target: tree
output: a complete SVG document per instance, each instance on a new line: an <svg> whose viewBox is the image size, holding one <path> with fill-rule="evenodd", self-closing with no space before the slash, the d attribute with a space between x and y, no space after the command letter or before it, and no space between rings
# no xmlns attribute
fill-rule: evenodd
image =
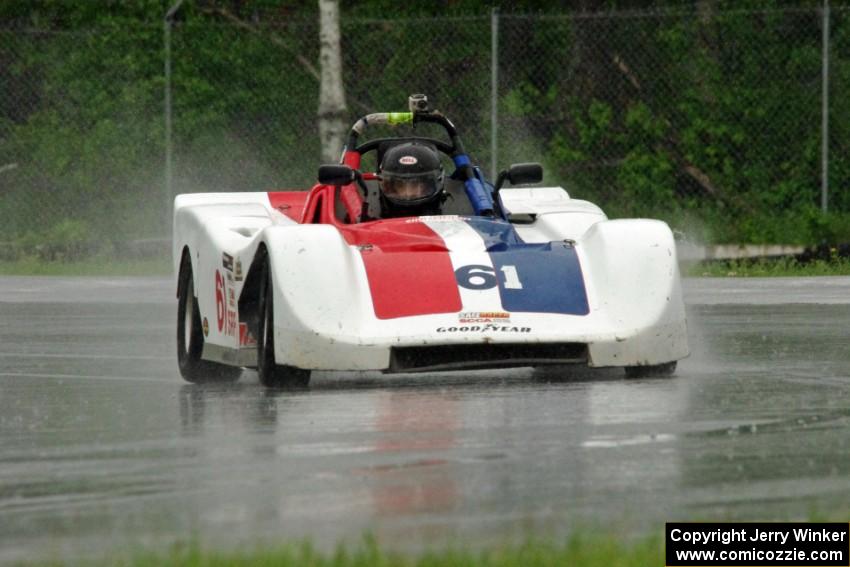
<svg viewBox="0 0 850 567"><path fill-rule="evenodd" d="M321 142L323 162L332 163L339 160L343 138L345 134L347 113L342 75L342 63L340 43L339 9L338 0L319 0L320 34L320 60L321 72L318 114L319 135Z"/></svg>

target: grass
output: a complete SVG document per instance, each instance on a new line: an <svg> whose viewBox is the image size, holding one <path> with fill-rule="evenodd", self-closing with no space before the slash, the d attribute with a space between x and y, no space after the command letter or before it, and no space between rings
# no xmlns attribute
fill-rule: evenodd
<svg viewBox="0 0 850 567"><path fill-rule="evenodd" d="M690 277L792 277L850 275L850 258L842 257L834 257L827 260L819 259L803 263L793 258L785 258L748 260L710 261L695 264L683 270L683 275Z"/></svg>
<svg viewBox="0 0 850 567"><path fill-rule="evenodd" d="M0 261L0 275L51 276L170 276L173 270L170 260L163 258L128 260L118 260L106 258L96 258L72 261L44 261L32 256L14 261ZM708 261L683 266L682 272L685 277L792 277L850 275L850 258L836 256L827 260L818 259L803 263L793 258L746 260Z"/></svg>
<svg viewBox="0 0 850 567"><path fill-rule="evenodd" d="M536 542L479 551L452 548L415 554L405 554L382 550L374 540L369 538L360 546L353 549L342 547L331 553L318 552L310 544L291 545L274 548L226 552L203 550L196 546L178 546L165 553L135 552L123 557L110 557L99 561L86 560L85 565L120 565L128 567L151 567L163 565L194 567L236 567L240 566L313 567L521 567L566 566L597 567L642 567L650 565L664 565L663 542L659 536L648 537L629 543L613 536L575 535L563 544ZM48 566L73 565L82 563L56 561L36 564Z"/></svg>
<svg viewBox="0 0 850 567"><path fill-rule="evenodd" d="M130 260L103 258L95 258L72 261L46 261L33 257L26 257L21 259L12 261L0 261L0 275L51 276L166 276L171 275L173 270L170 260L162 258L152 258Z"/></svg>

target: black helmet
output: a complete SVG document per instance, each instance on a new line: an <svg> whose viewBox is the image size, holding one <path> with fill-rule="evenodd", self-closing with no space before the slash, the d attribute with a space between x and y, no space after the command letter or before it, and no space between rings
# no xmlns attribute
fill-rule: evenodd
<svg viewBox="0 0 850 567"><path fill-rule="evenodd" d="M397 209L404 209L415 215L415 208L427 209L429 205L438 201L443 193L444 172L436 147L423 142L411 141L391 147L385 152L380 165L380 184L382 201Z"/></svg>

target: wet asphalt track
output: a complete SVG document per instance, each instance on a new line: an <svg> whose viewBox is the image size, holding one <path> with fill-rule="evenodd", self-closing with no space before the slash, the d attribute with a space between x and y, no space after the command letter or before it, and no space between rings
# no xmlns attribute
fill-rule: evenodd
<svg viewBox="0 0 850 567"><path fill-rule="evenodd" d="M847 517L850 499L850 278L685 281L693 355L672 379L626 380L619 371L509 371L393 377L317 374L308 392L269 393L247 372L235 387L184 386L177 374L173 340L176 303L170 281L161 279L4 278L0 281L0 561L104 554L132 546L163 547L176 540L192 540L217 548L309 537L325 548L341 539L356 543L367 530L388 546L410 550L450 542L480 545L537 535L562 535L579 526L632 533L660 532L664 521L683 519L808 519L812 516Z"/></svg>

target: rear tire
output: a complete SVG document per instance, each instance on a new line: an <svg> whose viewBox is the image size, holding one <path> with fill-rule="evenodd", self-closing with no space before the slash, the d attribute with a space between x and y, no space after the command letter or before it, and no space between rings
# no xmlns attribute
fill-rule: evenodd
<svg viewBox="0 0 850 567"><path fill-rule="evenodd" d="M625 373L627 378L668 377L666 376L671 376L675 373L677 365L677 361L676 361L655 365L633 366L625 367Z"/></svg>
<svg viewBox="0 0 850 567"><path fill-rule="evenodd" d="M191 383L226 383L233 382L238 379L241 373L241 368L230 366L201 359L204 342L204 337L197 300L194 294L193 274L190 260L186 252L181 265L178 283L177 343L177 352L178 364L182 378Z"/></svg>
<svg viewBox="0 0 850 567"><path fill-rule="evenodd" d="M288 389L303 388L309 384L311 371L287 365L277 365L275 358L274 335L274 311L272 278L268 260L263 263L258 310L259 319L258 330L257 352L258 362L257 369L260 383L269 388L284 388Z"/></svg>

